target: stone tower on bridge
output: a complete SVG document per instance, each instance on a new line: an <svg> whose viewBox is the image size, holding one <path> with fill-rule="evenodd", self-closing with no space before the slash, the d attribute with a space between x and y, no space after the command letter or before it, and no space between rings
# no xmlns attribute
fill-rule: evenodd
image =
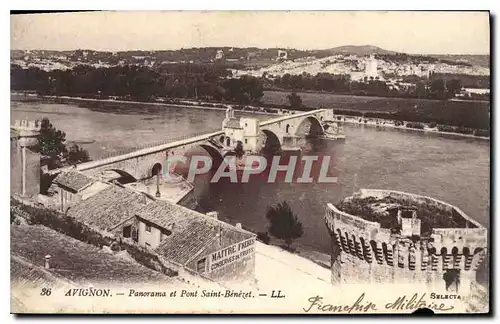
<svg viewBox="0 0 500 324"><path fill-rule="evenodd" d="M259 142L260 126L259 120L255 118L235 118L233 107L229 106L226 111L226 116L222 123L222 128L224 132L224 139L221 141L226 148L236 148L237 142L241 142L242 146L245 151L257 152L262 143Z"/></svg>
<svg viewBox="0 0 500 324"><path fill-rule="evenodd" d="M11 141L11 193L15 193L29 196L38 194L40 191L40 155L32 150L37 145L41 127L41 122L37 120L33 121L23 120L16 120L11 127L11 133L10 137Z"/></svg>
<svg viewBox="0 0 500 324"><path fill-rule="evenodd" d="M487 229L454 206L431 198L395 191L362 189L351 197L345 199L335 206L329 203L324 217L331 239L331 259L332 283L336 285L349 284L407 284L418 285L431 292L442 292L469 296L472 287L476 282L476 271L487 254Z"/></svg>

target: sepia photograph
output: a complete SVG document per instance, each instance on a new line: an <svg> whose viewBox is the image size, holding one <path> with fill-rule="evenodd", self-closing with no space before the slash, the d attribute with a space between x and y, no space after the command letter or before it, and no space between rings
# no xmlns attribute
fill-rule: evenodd
<svg viewBox="0 0 500 324"><path fill-rule="evenodd" d="M16 314L289 314L308 315L411 314L424 311L433 314L490 314L491 133L490 11L214 11L156 11L10 12L10 312Z"/></svg>

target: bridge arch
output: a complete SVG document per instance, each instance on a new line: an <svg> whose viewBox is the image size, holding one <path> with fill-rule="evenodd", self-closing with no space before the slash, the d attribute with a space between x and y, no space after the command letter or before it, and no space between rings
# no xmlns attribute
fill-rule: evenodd
<svg viewBox="0 0 500 324"><path fill-rule="evenodd" d="M262 139L262 146L261 150L263 153L270 154L281 152L282 142L281 137L280 137L274 132L268 129L261 129L261 131L264 135L266 137Z"/></svg>
<svg viewBox="0 0 500 324"><path fill-rule="evenodd" d="M110 169L105 169L100 172L101 175L103 175L107 172L114 172L120 176L121 177L113 179L120 183L120 184L124 184L128 183L135 182L138 180L135 176L124 170L115 168L108 168Z"/></svg>
<svg viewBox="0 0 500 324"><path fill-rule="evenodd" d="M159 174L161 174L163 168L162 164L157 162L158 163L155 163L151 169L151 177L155 176Z"/></svg>
<svg viewBox="0 0 500 324"><path fill-rule="evenodd" d="M219 150L212 146L207 144L199 144L199 148L200 147L206 151L210 156L212 160L212 169L217 168L218 168L223 161L224 158Z"/></svg>
<svg viewBox="0 0 500 324"><path fill-rule="evenodd" d="M168 152L168 156L180 156L185 157L185 163L178 161L172 162L171 166L169 166L169 171L185 176L187 176L192 159L193 156L208 156L211 160L211 168L214 169L218 168L223 161L222 150L223 145L220 143L221 137L215 137L212 141L199 143L194 143L186 145L173 148Z"/></svg>
<svg viewBox="0 0 500 324"><path fill-rule="evenodd" d="M294 135L298 136L305 135L316 136L325 134L325 130L320 120L315 116L306 116L308 117L304 117L298 124L298 128L297 126Z"/></svg>

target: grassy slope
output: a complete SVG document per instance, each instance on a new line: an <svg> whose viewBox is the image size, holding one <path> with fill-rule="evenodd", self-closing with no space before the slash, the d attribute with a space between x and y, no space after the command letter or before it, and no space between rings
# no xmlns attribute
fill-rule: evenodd
<svg viewBox="0 0 500 324"><path fill-rule="evenodd" d="M308 93L298 92L305 106L319 108L332 108L369 111L392 112L406 109L425 108L441 108L446 106L453 107L484 107L490 104L487 102L456 101L447 101L423 99L403 98L372 97L364 96L339 95L324 93ZM287 96L291 92L265 91L262 102L267 104L288 105L289 103Z"/></svg>
<svg viewBox="0 0 500 324"><path fill-rule="evenodd" d="M48 254L52 255L51 264L52 271L76 283L105 283L111 281L117 283L166 282L173 279L142 266L130 259L117 257L93 246L84 243L43 226L11 225L11 254L24 258L36 265L44 266L44 256Z"/></svg>

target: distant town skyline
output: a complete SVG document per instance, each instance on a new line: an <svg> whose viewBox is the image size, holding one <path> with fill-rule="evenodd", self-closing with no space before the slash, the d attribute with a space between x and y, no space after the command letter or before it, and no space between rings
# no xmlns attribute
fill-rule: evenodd
<svg viewBox="0 0 500 324"><path fill-rule="evenodd" d="M290 48L306 50L325 49L348 45L372 45L387 50L411 54L490 54L489 12L383 12L279 11L222 11L200 12L123 11L112 12L59 13L18 15L11 15L11 50L70 50L83 49L103 51L156 50L175 50L183 48L210 47L235 47Z"/></svg>

